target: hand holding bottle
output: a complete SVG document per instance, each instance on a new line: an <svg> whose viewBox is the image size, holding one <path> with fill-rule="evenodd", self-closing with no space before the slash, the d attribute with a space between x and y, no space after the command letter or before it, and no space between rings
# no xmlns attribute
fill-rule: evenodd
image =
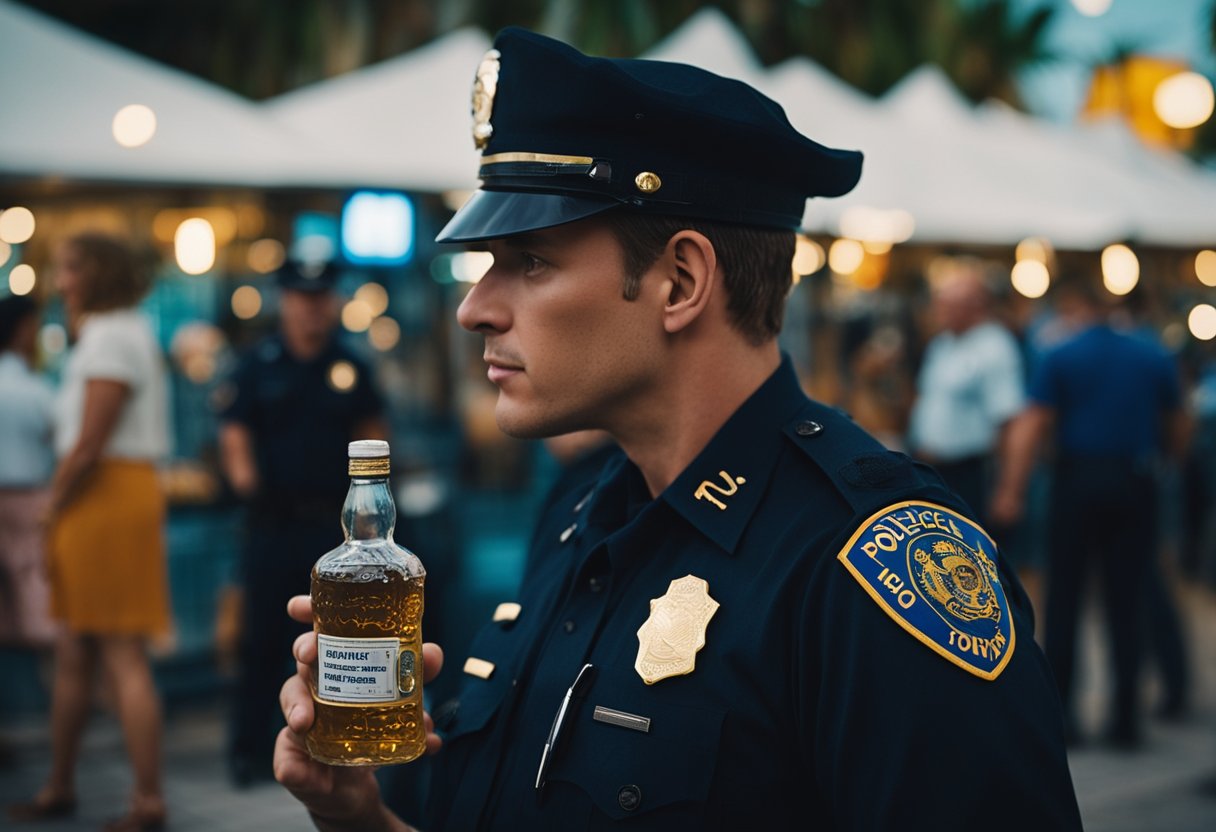
<svg viewBox="0 0 1216 832"><path fill-rule="evenodd" d="M313 760L305 747L304 736L314 722L314 704L309 682L317 661L317 640L314 632L306 632L298 638L293 649L297 664L297 673L285 682L280 693L280 702L287 725L279 734L274 755L275 778L305 805L320 830L404 830L409 828L391 813L382 803L373 768L329 766ZM437 676L443 664L443 653L437 644L425 643L422 648L424 684ZM297 621L310 624L313 619L311 602L308 596L296 596L288 603L288 614ZM439 750L441 743L429 714L424 714L426 733L426 753L431 754Z"/></svg>

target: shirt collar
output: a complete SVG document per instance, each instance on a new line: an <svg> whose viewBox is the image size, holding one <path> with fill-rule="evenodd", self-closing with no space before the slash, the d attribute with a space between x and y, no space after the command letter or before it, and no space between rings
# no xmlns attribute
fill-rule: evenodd
<svg viewBox="0 0 1216 832"><path fill-rule="evenodd" d="M748 523L761 502L785 441L781 428L807 400L788 356L783 354L780 366L728 420L698 456L660 496L687 521L727 552L732 554Z"/></svg>

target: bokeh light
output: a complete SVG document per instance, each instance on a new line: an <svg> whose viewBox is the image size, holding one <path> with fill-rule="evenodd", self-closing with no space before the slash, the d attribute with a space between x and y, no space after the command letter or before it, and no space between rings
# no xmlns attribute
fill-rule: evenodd
<svg viewBox="0 0 1216 832"><path fill-rule="evenodd" d="M0 241L11 244L20 244L29 240L35 232L36 222L33 213L27 208L20 206L15 206L3 211L0 215Z"/></svg>
<svg viewBox="0 0 1216 832"><path fill-rule="evenodd" d="M373 317L381 315L387 310L389 298L386 290L380 283L370 282L359 287L354 294L354 298L366 304L371 311Z"/></svg>
<svg viewBox="0 0 1216 832"><path fill-rule="evenodd" d="M1203 250L1198 253L1195 259L1195 272L1199 281L1205 285L1211 287L1216 287L1216 251L1210 250Z"/></svg>
<svg viewBox="0 0 1216 832"><path fill-rule="evenodd" d="M400 326L394 319L387 317L381 317L374 320L369 329L369 341L375 349L382 351L389 351L400 341Z"/></svg>
<svg viewBox="0 0 1216 832"><path fill-rule="evenodd" d="M112 134L118 144L127 148L134 148L144 145L153 138L157 128L157 119L152 109L143 104L132 104L123 107L115 115L112 122Z"/></svg>
<svg viewBox="0 0 1216 832"><path fill-rule="evenodd" d="M255 241L250 245L247 256L247 261L251 269L260 274L266 274L276 271L283 263L285 259L285 249L281 242L275 239L265 238Z"/></svg>
<svg viewBox="0 0 1216 832"><path fill-rule="evenodd" d="M1028 260L1038 262L1048 266L1054 254L1053 248L1047 238L1037 237L1030 237L1019 242L1015 250L1015 256L1017 261Z"/></svg>
<svg viewBox="0 0 1216 832"><path fill-rule="evenodd" d="M1050 285L1050 274L1046 265L1038 260L1028 259L1018 260L1011 271L1011 282L1014 289L1020 294L1028 298L1035 299L1042 297L1047 291Z"/></svg>
<svg viewBox="0 0 1216 832"><path fill-rule="evenodd" d="M493 265L494 259L490 252L478 251L469 251L453 255L450 264L452 277L459 282L470 283L476 283L480 281Z"/></svg>
<svg viewBox="0 0 1216 832"><path fill-rule="evenodd" d="M354 388L358 379L358 373L353 364L344 360L334 362L330 367L327 376L328 385L337 392L348 392Z"/></svg>
<svg viewBox="0 0 1216 832"><path fill-rule="evenodd" d="M231 307L234 315L241 320L248 320L257 316L261 310L263 303L261 294L257 288L248 285L244 285L237 288L233 293L231 299Z"/></svg>
<svg viewBox="0 0 1216 832"><path fill-rule="evenodd" d="M34 288L36 284L36 272L29 264L20 264L11 269L8 280L10 292L15 295L28 295Z"/></svg>
<svg viewBox="0 0 1216 832"><path fill-rule="evenodd" d="M1181 72L1170 77L1158 84L1153 93L1153 108L1158 117L1168 126L1177 129L1187 129L1199 126L1210 118L1216 105L1216 95L1211 84L1206 77L1194 72Z"/></svg>
<svg viewBox="0 0 1216 832"><path fill-rule="evenodd" d="M174 239L175 258L180 269L186 274L197 275L205 273L213 267L216 257L216 238L212 226L206 219L195 217L184 221L177 228Z"/></svg>
<svg viewBox="0 0 1216 832"><path fill-rule="evenodd" d="M356 298L349 301L344 305L341 314L341 320L344 327L350 332L362 332L367 330L376 316L369 305L364 301Z"/></svg>
<svg viewBox="0 0 1216 832"><path fill-rule="evenodd" d="M792 263L792 268L794 273L801 276L811 275L817 272L825 265L826 257L824 250L818 243L802 235L797 235L796 245Z"/></svg>
<svg viewBox="0 0 1216 832"><path fill-rule="evenodd" d="M1138 259L1131 249L1121 244L1113 244L1102 251L1101 264L1104 285L1108 291L1115 295L1125 295L1132 291L1139 282L1140 267Z"/></svg>
<svg viewBox="0 0 1216 832"><path fill-rule="evenodd" d="M0 266L5 265L8 261L12 254L12 246L6 242L0 240Z"/></svg>
<svg viewBox="0 0 1216 832"><path fill-rule="evenodd" d="M1216 308L1208 304L1197 304L1188 315L1188 328L1195 338L1206 341L1216 338Z"/></svg>
<svg viewBox="0 0 1216 832"><path fill-rule="evenodd" d="M863 263L865 256L865 251L861 243L856 240L842 238L834 241L829 248L828 262L832 271L842 275L850 275L857 271Z"/></svg>

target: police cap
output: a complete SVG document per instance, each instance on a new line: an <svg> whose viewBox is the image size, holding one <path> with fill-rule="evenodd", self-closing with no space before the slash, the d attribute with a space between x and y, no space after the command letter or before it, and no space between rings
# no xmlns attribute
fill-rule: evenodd
<svg viewBox="0 0 1216 832"><path fill-rule="evenodd" d="M335 289L338 277L338 270L332 262L316 261L307 262L285 261L276 273L276 284L280 289L298 291L308 293L318 293Z"/></svg>
<svg viewBox="0 0 1216 832"><path fill-rule="evenodd" d="M478 69L473 92L474 141L483 152L479 175L484 183L440 233L438 242L467 242L501 237L575 221L617 206L646 213L684 216L754 226L790 229L799 227L808 196L840 196L853 188L861 175L861 153L825 147L800 134L789 122L781 106L748 85L687 65L660 61L590 57L561 42L518 28L502 30Z"/></svg>

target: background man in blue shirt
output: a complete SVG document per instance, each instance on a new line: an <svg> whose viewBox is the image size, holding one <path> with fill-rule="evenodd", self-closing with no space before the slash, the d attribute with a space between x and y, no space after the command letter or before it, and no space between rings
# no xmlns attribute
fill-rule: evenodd
<svg viewBox="0 0 1216 832"><path fill-rule="evenodd" d="M1118 747L1135 748L1141 740L1138 698L1147 581L1153 580L1157 550L1158 498L1157 467L1164 455L1180 455L1183 438L1180 385L1174 359L1150 341L1113 329L1107 321L1097 285L1076 275L1062 275L1052 291L1057 313L1074 335L1042 357L1029 386L1030 407L1016 420L1011 432L1009 459L993 505L993 517L1009 523L1022 515L1026 482L1039 450L1054 432L1055 450L1049 540L1045 650L1064 704L1070 733L1077 737L1073 685L1078 622L1087 570L1092 563L1100 569L1106 619L1114 657L1114 698L1107 738Z"/></svg>

